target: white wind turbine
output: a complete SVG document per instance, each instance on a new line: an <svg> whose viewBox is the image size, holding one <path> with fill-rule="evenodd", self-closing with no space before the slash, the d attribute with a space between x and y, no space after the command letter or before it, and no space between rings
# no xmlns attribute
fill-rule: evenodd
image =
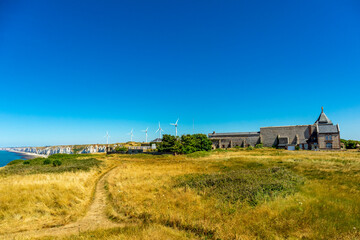
<svg viewBox="0 0 360 240"><path fill-rule="evenodd" d="M129 134L131 137L131 143L133 140L133 128Z"/></svg>
<svg viewBox="0 0 360 240"><path fill-rule="evenodd" d="M145 142L147 143L148 141L147 142L148 136L148 127L146 130L142 130L142 132L145 132L146 140Z"/></svg>
<svg viewBox="0 0 360 240"><path fill-rule="evenodd" d="M177 136L177 128L179 119L179 117L175 123L171 123L169 124L175 126L175 136Z"/></svg>
<svg viewBox="0 0 360 240"><path fill-rule="evenodd" d="M163 131L160 125L160 121L159 123L159 127L157 131L155 133L159 132L159 138L161 139L162 138L161 135L162 133L160 132L164 132Z"/></svg>
<svg viewBox="0 0 360 240"><path fill-rule="evenodd" d="M107 139L107 145L109 141L108 141L111 136L108 134L108 131L106 131L106 135L103 137Z"/></svg>

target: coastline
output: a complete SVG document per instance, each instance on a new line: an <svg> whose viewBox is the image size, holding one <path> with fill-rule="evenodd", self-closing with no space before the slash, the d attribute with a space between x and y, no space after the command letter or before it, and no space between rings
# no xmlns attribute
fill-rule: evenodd
<svg viewBox="0 0 360 240"><path fill-rule="evenodd" d="M12 152L13 152L23 156L26 160L29 159L37 158L38 157L46 158L49 156L45 155L41 155L33 153L24 152L12 150L7 150L5 151Z"/></svg>

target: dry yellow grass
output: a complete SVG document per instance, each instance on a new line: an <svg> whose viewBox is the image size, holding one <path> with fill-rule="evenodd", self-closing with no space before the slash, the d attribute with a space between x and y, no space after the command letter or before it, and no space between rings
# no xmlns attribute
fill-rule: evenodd
<svg viewBox="0 0 360 240"><path fill-rule="evenodd" d="M62 225L74 220L83 214L89 203L92 190L98 172L93 170L88 172L67 173L57 174L41 174L21 176L11 176L1 179L0 190L0 214L2 218L0 222L0 233L6 233L46 227L58 225Z"/></svg>
<svg viewBox="0 0 360 240"><path fill-rule="evenodd" d="M109 169L112 165L111 161L105 161L101 168L95 168L89 171L68 172L56 173L45 173L22 175L17 174L0 177L1 184L0 185L0 234L7 234L22 231L45 228L63 225L73 221L84 215L91 201L91 197L97 180L104 170ZM98 156L98 159L103 159L105 156Z"/></svg>
<svg viewBox="0 0 360 240"><path fill-rule="evenodd" d="M41 239L205 239L360 239L360 152L351 151L337 152L286 151L271 149L259 149L247 151L243 150L221 152L214 152L210 154L185 156L111 155L106 157L105 162L112 163L116 161L117 168L107 174L105 185L109 199L104 214L115 221L124 223L126 227L82 232L68 237L60 235L39 238ZM100 172L92 170L88 172L45 174L37 174L25 176L11 176L0 179L4 182L0 188L0 213L3 218L0 224L0 232L9 232L63 224L73 221L83 215L89 204L92 190ZM304 184L297 187L295 191L285 195L273 195L263 198L254 205L242 200L234 202L226 201L218 195L194 188L177 185L178 180L184 180L186 175L190 174L210 176L232 172L245 171L252 173L260 169L272 169L280 168L292 173L304 180Z"/></svg>
<svg viewBox="0 0 360 240"><path fill-rule="evenodd" d="M359 235L360 223L360 186L360 161L358 152L317 152L303 151L289 152L270 149L264 150L224 152L213 154L207 157L193 159L181 156L153 159L132 158L128 159L124 158L124 167L109 177L109 190L111 194L112 207L109 211L113 218L123 221L139 221L154 224L159 224L195 233L200 237L205 237L225 239L292 239L305 238L312 239L351 238ZM227 170L238 170L252 168L258 164L261 168L272 167L283 167L305 178L305 183L297 193L284 197L278 197L264 202L254 207L246 203L234 204L221 202L215 197L199 194L195 189L174 187L174 179L185 174L194 173L215 173Z"/></svg>
<svg viewBox="0 0 360 240"><path fill-rule="evenodd" d="M174 239L178 240L193 239L199 239L194 234L176 229L168 227L163 226L158 224L150 224L152 225L129 227L108 229L106 230L101 229L94 231L85 232L70 236L47 237L39 238L33 238L33 240L37 239L46 240L54 239L59 240L82 240L95 239L118 240L167 240Z"/></svg>

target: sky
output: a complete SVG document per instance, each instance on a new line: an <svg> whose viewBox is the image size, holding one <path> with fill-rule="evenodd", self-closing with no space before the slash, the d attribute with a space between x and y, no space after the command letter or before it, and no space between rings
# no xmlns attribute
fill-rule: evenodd
<svg viewBox="0 0 360 240"><path fill-rule="evenodd" d="M178 134L221 132L259 131L260 127L271 126L313 124L319 115L323 105L326 114L335 123L340 123L341 138L360 140L360 2L356 0L350 1L315 0L303 1L249 1L199 0L149 1L127 0L116 1L46 0L0 0L0 147L11 146L36 146L99 143L106 143L104 136L109 130L110 142L124 142L130 140L129 132L134 128L134 141L145 141L145 134L140 131L149 127L149 139L156 139L159 120L165 133L174 134L176 129L169 124L179 119Z"/></svg>

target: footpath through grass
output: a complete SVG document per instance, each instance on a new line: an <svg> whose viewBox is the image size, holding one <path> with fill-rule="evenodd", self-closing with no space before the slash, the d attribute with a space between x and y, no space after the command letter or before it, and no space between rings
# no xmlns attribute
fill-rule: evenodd
<svg viewBox="0 0 360 240"><path fill-rule="evenodd" d="M73 155L58 154L45 158L39 158L23 161L14 161L8 165L0 169L0 234L43 228L58 226L74 221L86 213L87 206L90 204L93 191L96 181L103 171L107 169L109 164L104 155ZM55 164L51 164L55 161L60 161L62 165Z"/></svg>

